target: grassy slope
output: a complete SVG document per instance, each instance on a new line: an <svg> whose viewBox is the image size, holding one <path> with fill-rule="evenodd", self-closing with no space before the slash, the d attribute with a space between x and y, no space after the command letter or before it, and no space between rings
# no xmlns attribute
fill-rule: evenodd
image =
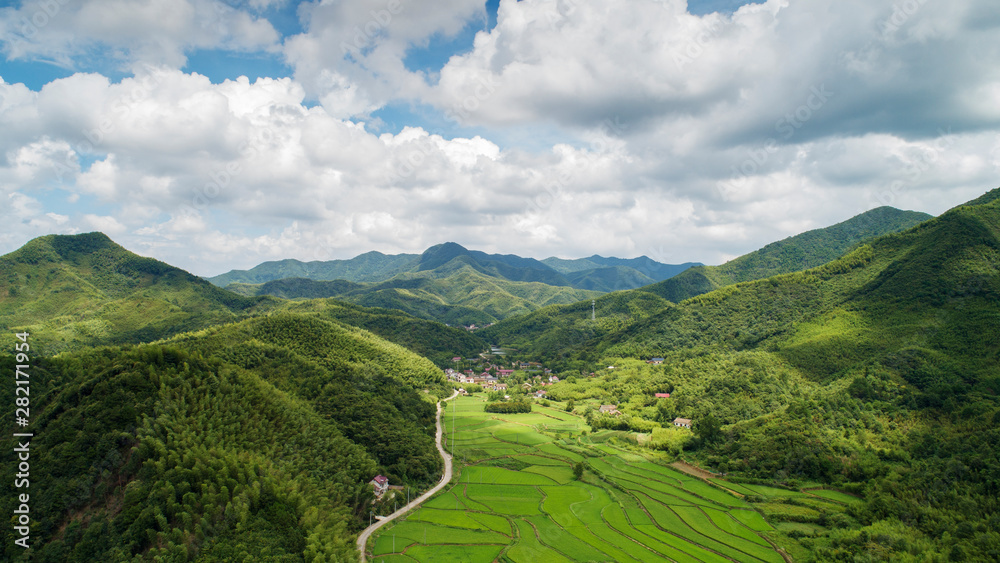
<svg viewBox="0 0 1000 563"><path fill-rule="evenodd" d="M674 302L678 302L731 284L766 278L774 275L799 271L824 264L839 257L864 240L885 234L902 231L930 218L927 214L909 211L902 211L888 207L879 207L833 226L804 233L768 245L761 249L735 259L720 266L703 266L690 269L665 281L642 288Z"/></svg>
<svg viewBox="0 0 1000 563"><path fill-rule="evenodd" d="M453 356L474 357L485 349L485 342L476 335L463 329L448 327L435 321L418 318L394 309L360 306L332 299L314 299L286 302L281 309L296 314L308 314L362 328L404 347L430 360L439 366L451 366Z"/></svg>

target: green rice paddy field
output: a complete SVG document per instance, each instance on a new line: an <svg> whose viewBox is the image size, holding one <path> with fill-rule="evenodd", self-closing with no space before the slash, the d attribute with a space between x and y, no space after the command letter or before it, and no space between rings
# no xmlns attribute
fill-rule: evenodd
<svg viewBox="0 0 1000 563"><path fill-rule="evenodd" d="M469 562L609 561L628 562L673 561L687 563L729 561L783 563L786 556L777 549L785 535L765 520L779 521L784 508L803 513L814 511L800 503L803 497L826 504L853 500L835 491L818 491L818 495L719 481L707 482L657 462L657 458L621 449L612 442L583 434L588 429L582 418L555 409L537 406L531 414L485 414L482 399L462 396L448 404L445 417L446 439L455 456L455 479L450 487L401 520L382 529L368 546L372 561ZM743 493L769 497L766 504L750 504L742 499ZM573 465L581 460L587 468L582 479L574 480Z"/></svg>

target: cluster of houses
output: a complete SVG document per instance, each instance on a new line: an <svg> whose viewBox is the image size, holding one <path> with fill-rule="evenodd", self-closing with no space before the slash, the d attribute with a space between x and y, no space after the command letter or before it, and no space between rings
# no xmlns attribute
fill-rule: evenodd
<svg viewBox="0 0 1000 563"><path fill-rule="evenodd" d="M497 391L504 391L508 390L508 384L500 381L514 373L515 369L510 369L487 363L481 373L468 369L461 372L451 368L445 369L445 374L450 380L465 384L477 384L488 390ZM551 374L551 370L536 362L519 362L514 364L517 369L528 372L543 372L545 376L537 375L521 385L525 390L537 399L544 399L547 395L547 391L539 388L559 382L559 377ZM619 416L623 413L617 409L617 405L600 405L599 413L611 416ZM672 422L675 427L692 428L692 419L678 417ZM646 362L653 365L659 365L663 363L664 357L654 357ZM655 398L670 399L671 393L654 393ZM461 362L464 358L454 357L453 362ZM610 371L615 366L608 366Z"/></svg>
<svg viewBox="0 0 1000 563"><path fill-rule="evenodd" d="M470 369L463 372L458 372L449 368L445 370L445 375L451 380L463 384L477 384L489 391L506 391L509 384L501 380L511 375L514 370L497 369L498 377L488 372L484 372L477 374ZM541 387L553 385L559 381L558 376L551 375L546 379L536 376L532 382L526 382L520 385L525 391L532 394L537 398L544 398L548 392L543 389L535 389Z"/></svg>
<svg viewBox="0 0 1000 563"><path fill-rule="evenodd" d="M491 389L495 388L506 389L506 385L499 381L514 374L515 369L487 363L483 367L481 373L476 370L468 369L461 371L450 368L444 370L445 375L450 380L465 384L478 384ZM551 385L559 381L558 377L551 374L552 369L544 368L541 364L534 362L521 362L514 365L520 370L530 372L541 372L545 375L534 375L535 386ZM462 357L453 357L453 362L462 362ZM528 384L528 389L532 386Z"/></svg>

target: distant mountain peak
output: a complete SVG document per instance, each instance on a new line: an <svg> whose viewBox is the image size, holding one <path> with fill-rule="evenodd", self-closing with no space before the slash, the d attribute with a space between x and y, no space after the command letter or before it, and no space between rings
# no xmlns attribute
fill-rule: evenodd
<svg viewBox="0 0 1000 563"><path fill-rule="evenodd" d="M446 264L455 258L461 256L469 255L470 251L464 247L454 242L447 242L430 247L421 254L418 269L420 271L436 269Z"/></svg>

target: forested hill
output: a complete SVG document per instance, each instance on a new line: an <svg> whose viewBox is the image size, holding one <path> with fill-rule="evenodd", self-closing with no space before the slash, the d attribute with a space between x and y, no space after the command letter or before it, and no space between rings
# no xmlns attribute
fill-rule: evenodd
<svg viewBox="0 0 1000 563"><path fill-rule="evenodd" d="M375 307L364 307L333 299L310 299L283 303L281 310L297 314L308 314L367 330L389 341L400 345L430 360L440 367L453 366L452 357L475 357L487 348L487 344L474 333L460 328L449 327L437 322L416 317L398 310Z"/></svg>
<svg viewBox="0 0 1000 563"><path fill-rule="evenodd" d="M881 235L903 231L933 217L925 213L906 211L884 206L874 209L832 226L806 232L771 244L719 266L703 266L692 268L662 282L641 288L675 303L731 284L761 279L780 274L793 272L819 266L836 259L861 242Z"/></svg>
<svg viewBox="0 0 1000 563"><path fill-rule="evenodd" d="M942 345L950 358L966 357L983 350L980 338L960 344L955 340L927 340L930 333L941 339L948 326L969 336L987 334L996 327L979 326L1000 303L994 299L1000 279L997 275L1000 203L986 198L987 203L960 206L904 232L874 238L843 257L820 267L757 281L736 284L696 297L635 323L628 332L608 335L591 350L614 354L643 355L683 347L724 345L737 349L780 347L784 356L821 378L831 377L854 362L864 362L881 352ZM959 306L967 311L962 315L950 309Z"/></svg>
<svg viewBox="0 0 1000 563"><path fill-rule="evenodd" d="M82 345L149 341L173 334L248 317L272 306L275 300L264 297L245 297L220 289L197 277L165 263L131 253L100 232L70 236L52 235L34 239L18 250L0 257L0 326L20 328L37 334L37 343L52 352ZM10 334L2 334L0 342L9 343Z"/></svg>
<svg viewBox="0 0 1000 563"><path fill-rule="evenodd" d="M378 473L389 476L392 483L425 486L440 476L441 462L433 445L435 405L424 397L444 394L441 372L426 360L366 332L311 316L278 314L178 336L169 342L124 348L83 349L53 357L31 356L31 419L30 496L33 525L30 552L15 545L12 527L3 529L0 559L7 561L120 561L131 560L228 561L258 558L269 561L350 561L357 557L352 539L366 522L374 499L368 481ZM12 515L17 497L13 479L0 481L0 510ZM14 404L14 385L0 387L0 400ZM0 471L15 475L15 457L5 455ZM12 374L14 357L0 354L0 368ZM9 433L0 439L0 447L15 448Z"/></svg>

